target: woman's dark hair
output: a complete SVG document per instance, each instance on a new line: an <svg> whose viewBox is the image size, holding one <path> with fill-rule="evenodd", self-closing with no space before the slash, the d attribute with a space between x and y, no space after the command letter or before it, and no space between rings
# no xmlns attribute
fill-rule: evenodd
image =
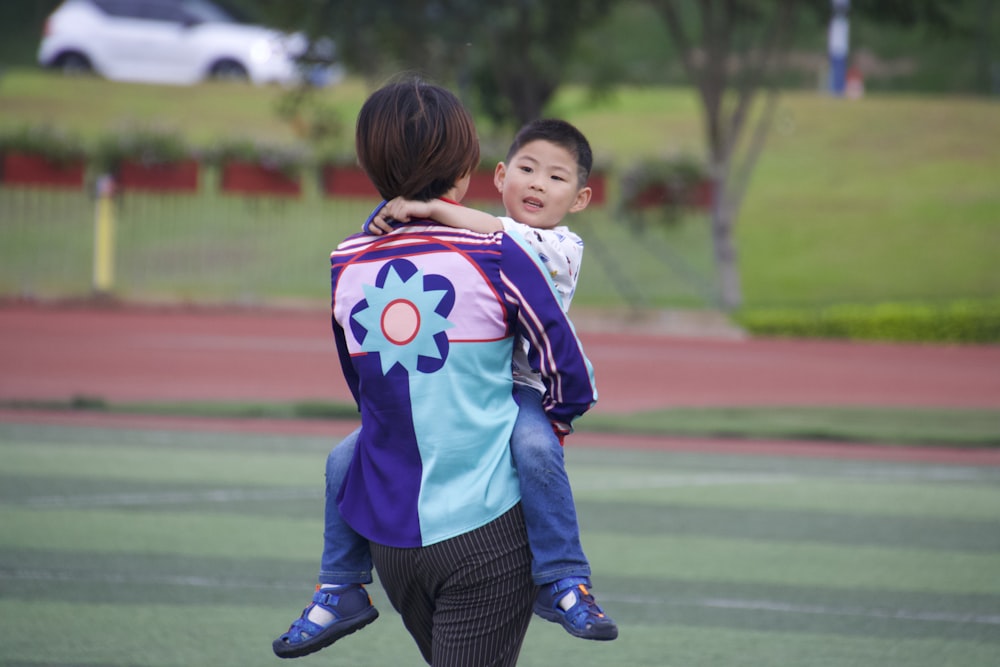
<svg viewBox="0 0 1000 667"><path fill-rule="evenodd" d="M387 200L397 196L424 201L441 196L451 189L459 178L475 169L480 159L478 136L471 116L454 94L443 88L416 78L409 78L385 85L370 96L360 110L356 128L356 150L359 163L382 197Z"/></svg>

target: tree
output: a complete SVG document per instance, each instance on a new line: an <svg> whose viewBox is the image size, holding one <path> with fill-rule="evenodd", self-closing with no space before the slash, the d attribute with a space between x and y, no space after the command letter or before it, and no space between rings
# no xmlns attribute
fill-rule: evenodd
<svg viewBox="0 0 1000 667"><path fill-rule="evenodd" d="M820 25L831 16L831 0L648 0L665 23L685 71L699 96L713 190L711 221L714 256L720 281L722 306L730 310L740 306L743 299L733 232L749 180L766 140L776 109L779 91L778 81L801 13L810 11L821 18ZM852 17L863 17L875 24L924 27L927 31L942 34L958 31L974 34L970 18L990 15L985 0L963 0L945 4L934 0L853 0L850 11Z"/></svg>
<svg viewBox="0 0 1000 667"><path fill-rule="evenodd" d="M720 283L722 305L729 310L742 304L742 291L733 231L750 176L762 149L773 117L778 95L777 73L781 71L801 0L703 0L694 4L670 0L649 0L666 24L687 76L696 88L701 105L713 195L711 221L714 256ZM762 93L765 97L762 111L755 110L755 104Z"/></svg>
<svg viewBox="0 0 1000 667"><path fill-rule="evenodd" d="M334 35L341 58L355 71L373 80L400 70L419 71L442 82L457 84L468 100L499 124L523 123L540 116L546 104L564 78L578 34L587 25L605 15L611 6L610 0L521 0L499 3L483 3L479 0L380 0L316 0L310 3L286 3L301 7L300 12L310 11L312 31Z"/></svg>
<svg viewBox="0 0 1000 667"><path fill-rule="evenodd" d="M514 2L484 4L476 0L454 3L464 6L466 11L478 14L470 78L480 108L496 122L515 120L518 126L540 117L546 104L564 80L571 63L570 58L579 34L585 27L605 16L610 8L610 0L521 0Z"/></svg>

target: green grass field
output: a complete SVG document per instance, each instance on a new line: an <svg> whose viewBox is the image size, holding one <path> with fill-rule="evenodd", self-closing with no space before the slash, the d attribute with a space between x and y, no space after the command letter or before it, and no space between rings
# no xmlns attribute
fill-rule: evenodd
<svg viewBox="0 0 1000 667"><path fill-rule="evenodd" d="M972 98L877 95L856 101L836 100L809 90L784 94L775 126L744 203L736 233L747 307L815 308L832 304L910 301L944 304L960 299L987 300L1000 293L1000 272L995 270L1000 244L1000 116L993 101ZM119 288L125 298L141 299L256 301L289 298L323 299L326 253L345 232L353 232L365 206L305 198L302 202L258 203L220 201L218 196L190 197L172 205L137 194L123 198ZM682 152L702 154L702 132L695 97L687 89L621 89L596 102L578 87L560 89L548 111L576 123L592 140L597 161L610 175L609 206L592 208L570 219L589 247L576 301L581 306L606 306L627 300L650 307L697 307L710 303L715 284L706 216L688 215L677 225L638 228L616 212L617 176L639 158ZM296 142L292 127L276 115L281 93L278 89L208 85L184 88L116 84L92 79L68 79L27 69L11 69L0 78L0 130L26 123L47 122L91 138L134 124L174 127L202 146L234 133L275 142ZM74 297L88 292L93 218L92 200L87 192L69 197L35 196L0 187L0 214L5 243L0 243L0 293ZM340 152L349 150L354 117L366 93L363 82L353 79L321 93L320 102L337 113L344 128L336 143ZM506 137L487 136L488 142L506 144Z"/></svg>
<svg viewBox="0 0 1000 667"><path fill-rule="evenodd" d="M606 449L568 449L567 456L597 595L622 628L619 640L606 644L574 640L553 624L534 619L520 662L524 666L576 665L802 667L836 666L993 667L1000 655L1000 469L905 463L615 450L611 435ZM323 460L343 428L331 423L330 438L38 426L7 422L0 427L0 663L10 667L77 666L166 667L275 665L269 644L308 602L320 548ZM376 623L300 664L371 666L423 664L377 584L371 591L384 616Z"/></svg>

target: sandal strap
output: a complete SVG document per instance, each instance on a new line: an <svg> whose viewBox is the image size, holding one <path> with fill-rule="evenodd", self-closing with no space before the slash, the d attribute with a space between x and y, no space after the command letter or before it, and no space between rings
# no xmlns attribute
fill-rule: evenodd
<svg viewBox="0 0 1000 667"><path fill-rule="evenodd" d="M556 581L548 585L553 598L557 600L563 596L560 594L579 587L579 585L590 586L590 580L583 577L568 577Z"/></svg>
<svg viewBox="0 0 1000 667"><path fill-rule="evenodd" d="M325 629L324 626L321 626L308 620L307 615L309 607L303 614L303 615L293 621L287 632L282 635L282 639L293 638L299 639L303 633L308 637L314 637Z"/></svg>
<svg viewBox="0 0 1000 667"><path fill-rule="evenodd" d="M340 594L329 590L319 589L313 595L311 604L304 609L300 617L294 620L286 633L282 637L299 637L303 633L309 637L313 637L326 629L329 625L320 625L309 620L308 615L315 606L319 606L334 616L335 621L341 617L334 606L339 600Z"/></svg>
<svg viewBox="0 0 1000 667"><path fill-rule="evenodd" d="M312 598L312 604L307 607L303 613L304 617L315 606L319 606L335 616L334 617L339 619L341 615L335 607L338 603L343 593L339 590L319 589L314 594Z"/></svg>

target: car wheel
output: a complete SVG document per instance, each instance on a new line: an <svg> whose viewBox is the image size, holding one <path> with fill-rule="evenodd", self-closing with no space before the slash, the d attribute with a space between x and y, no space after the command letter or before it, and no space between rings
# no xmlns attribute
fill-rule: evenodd
<svg viewBox="0 0 1000 667"><path fill-rule="evenodd" d="M245 67L241 64L232 60L222 60L213 65L210 71L210 76L212 79L226 81L248 81L248 73Z"/></svg>
<svg viewBox="0 0 1000 667"><path fill-rule="evenodd" d="M93 73L93 68L88 58L83 54L76 52L69 52L61 54L55 62L55 67L64 74L70 76L74 76L85 75Z"/></svg>

